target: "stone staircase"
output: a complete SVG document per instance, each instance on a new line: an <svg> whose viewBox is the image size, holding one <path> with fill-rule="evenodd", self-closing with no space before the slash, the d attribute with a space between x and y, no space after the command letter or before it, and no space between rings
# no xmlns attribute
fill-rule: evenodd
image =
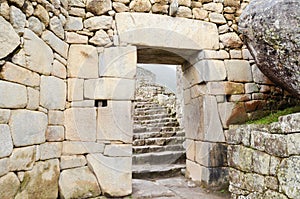
<svg viewBox="0 0 300 199"><path fill-rule="evenodd" d="M168 177L174 176L180 174L181 170L185 168L185 150L183 146L183 143L185 139L185 135L180 127L176 117L176 113L173 113L168 106L161 105L152 98L153 96L149 95L148 98L144 96L136 99L135 103L134 114L133 155L133 178L145 178ZM160 93L164 91L162 87L157 86L156 91L160 89Z"/></svg>

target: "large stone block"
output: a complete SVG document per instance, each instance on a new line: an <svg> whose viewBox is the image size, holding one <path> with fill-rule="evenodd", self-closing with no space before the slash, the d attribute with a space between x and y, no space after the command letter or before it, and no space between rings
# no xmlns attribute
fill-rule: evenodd
<svg viewBox="0 0 300 199"><path fill-rule="evenodd" d="M252 72L251 67L248 61L242 60L224 60L225 64L229 81L238 82L250 82L253 80L252 76Z"/></svg>
<svg viewBox="0 0 300 199"><path fill-rule="evenodd" d="M87 0L86 3L86 7L87 11L88 11L96 15L101 15L106 13L111 10L112 10L112 2L109 0L98 1L96 0Z"/></svg>
<svg viewBox="0 0 300 199"><path fill-rule="evenodd" d="M66 83L62 80L56 77L48 76L43 76L41 77L40 94L40 105L48 109L58 109L62 110L65 108L66 96Z"/></svg>
<svg viewBox="0 0 300 199"><path fill-rule="evenodd" d="M93 171L96 175L102 191L106 195L114 197L119 197L128 195L132 193L132 173L131 169L132 163L132 157L107 157L100 154L88 154L87 157L88 165Z"/></svg>
<svg viewBox="0 0 300 199"><path fill-rule="evenodd" d="M224 63L223 61L215 60L203 60L201 61L200 61L195 64L191 67L195 67L197 70L197 71L205 82L210 81L220 81L225 80L226 76L226 72L225 68ZM194 82L197 83L202 83L200 82Z"/></svg>
<svg viewBox="0 0 300 199"><path fill-rule="evenodd" d="M5 124L0 124L0 158L2 158L8 156L12 153L13 147L12 139L11 136L9 126Z"/></svg>
<svg viewBox="0 0 300 199"><path fill-rule="evenodd" d="M68 81L68 101L79 101L83 100L84 80L82 79L73 78L69 78Z"/></svg>
<svg viewBox="0 0 300 199"><path fill-rule="evenodd" d="M26 69L13 64L9 62L6 62L6 63L3 67L0 74L2 78L2 79L18 83L23 84L29 86L36 87L34 86L39 86L40 80L40 78L38 74L30 71Z"/></svg>
<svg viewBox="0 0 300 199"><path fill-rule="evenodd" d="M295 198L299 197L300 193L300 170L299 166L300 162L300 156L292 156L282 161L278 170L277 174L280 186L279 190L283 190L281 191L286 194L289 198Z"/></svg>
<svg viewBox="0 0 300 199"><path fill-rule="evenodd" d="M99 107L98 110L97 133L97 139L100 140L112 141L112 140L125 142L126 143L131 143L132 141L133 132L132 125L133 127L132 112L132 106L131 101L108 101L108 107Z"/></svg>
<svg viewBox="0 0 300 199"><path fill-rule="evenodd" d="M104 151L104 145L103 143L89 142L71 141L64 141L63 143L62 154L65 155L78 155L92 153L103 153Z"/></svg>
<svg viewBox="0 0 300 199"><path fill-rule="evenodd" d="M184 108L184 119L185 123L184 125L186 133L187 138L205 141L221 142L225 142L225 138L220 118L219 118L216 98L213 96L206 96L204 97L200 97L192 100L190 104L186 105Z"/></svg>
<svg viewBox="0 0 300 199"><path fill-rule="evenodd" d="M31 70L42 74L49 75L51 71L51 67L53 60L53 53L50 47L41 39L34 33L30 30L29 29L25 29L24 36L24 47L26 63L26 67Z"/></svg>
<svg viewBox="0 0 300 199"><path fill-rule="evenodd" d="M98 79L95 79L85 80L84 87L84 97L90 99L98 99L111 100L109 99L116 100L133 100L134 98L135 84L135 80L128 79L112 78L102 78Z"/></svg>
<svg viewBox="0 0 300 199"><path fill-rule="evenodd" d="M215 24L201 21L182 18L173 18L168 16L148 14L149 13L116 13L116 22L118 31L120 38L120 42L130 43L135 45L150 46L183 49L194 49L198 50L207 49L218 49L219 47L218 31ZM158 37L153 37L153 35L161 35ZM192 28L193 32L189 32Z"/></svg>
<svg viewBox="0 0 300 199"><path fill-rule="evenodd" d="M0 102L0 108L23 108L26 106L27 102L27 91L25 86L0 80L0 97L1 95Z"/></svg>
<svg viewBox="0 0 300 199"><path fill-rule="evenodd" d="M96 141L96 108L71 108L64 111L64 117L69 119L65 119L65 126L66 130L65 137L67 140L80 141Z"/></svg>
<svg viewBox="0 0 300 199"><path fill-rule="evenodd" d="M40 92L37 90L30 87L27 87L28 101L28 103L26 107L27 109L34 110L38 109L40 104Z"/></svg>
<svg viewBox="0 0 300 199"><path fill-rule="evenodd" d="M195 161L196 153L195 141L190 139L186 139L185 141L186 155L188 160Z"/></svg>
<svg viewBox="0 0 300 199"><path fill-rule="evenodd" d="M97 49L94 47L90 45L79 45L75 44L77 45L71 45L69 50L68 63L67 68L69 77L90 78L97 78L98 76L98 56Z"/></svg>
<svg viewBox="0 0 300 199"><path fill-rule="evenodd" d="M59 160L57 159L54 159L50 160L41 162L37 162L31 171L29 171L25 172L22 187L19 191L16 197L17 199L26 198L57 198L58 196L58 183L60 171L59 166Z"/></svg>
<svg viewBox="0 0 300 199"><path fill-rule="evenodd" d="M11 53L19 46L20 42L20 38L13 28L11 24L5 20L1 15L0 18L0 36L1 40L0 45L0 59L4 58L5 57Z"/></svg>
<svg viewBox="0 0 300 199"><path fill-rule="evenodd" d="M10 117L11 111L12 110L6 109L0 109L0 124L4 124L8 123Z"/></svg>
<svg viewBox="0 0 300 199"><path fill-rule="evenodd" d="M6 199L14 198L18 191L20 187L20 183L18 177L12 172L11 172L0 178L0 188L1 186L0 193L0 198Z"/></svg>
<svg viewBox="0 0 300 199"><path fill-rule="evenodd" d="M100 195L101 193L97 180L93 173L90 171L88 167L82 167L80 168L70 169L62 171L62 172L59 179L59 185L60 197L65 199L95 197Z"/></svg>
<svg viewBox="0 0 300 199"><path fill-rule="evenodd" d="M254 172L265 175L269 175L270 156L270 155L267 154L263 152L258 151L254 151L253 156L253 168Z"/></svg>
<svg viewBox="0 0 300 199"><path fill-rule="evenodd" d="M46 133L46 140L51 142L56 141L60 141L64 140L65 130L63 126L48 126Z"/></svg>
<svg viewBox="0 0 300 199"><path fill-rule="evenodd" d="M63 125L64 123L64 112L62 111L50 110L48 113L48 117L49 121L48 119L50 125Z"/></svg>
<svg viewBox="0 0 300 199"><path fill-rule="evenodd" d="M201 174L202 176L201 166L198 164L192 161L188 160L186 160L186 171L187 169L186 173L187 177L191 178L192 180L197 182L201 182Z"/></svg>
<svg viewBox="0 0 300 199"><path fill-rule="evenodd" d="M130 78L132 79L134 78L136 73L137 55L136 47L134 46L130 46L126 47L113 47L104 49L104 52L100 54L99 59L99 76L110 77Z"/></svg>
<svg viewBox="0 0 300 199"><path fill-rule="evenodd" d="M113 21L113 17L109 16L94 16L96 17L91 17L85 20L84 23L84 27L90 30L91 31L102 29L110 29L112 26Z"/></svg>
<svg viewBox="0 0 300 199"><path fill-rule="evenodd" d="M104 154L105 156L116 157L131 157L132 155L132 145L128 144L109 144L111 145L106 145L104 150Z"/></svg>
<svg viewBox="0 0 300 199"><path fill-rule="evenodd" d="M218 106L219 113L222 123L223 127L227 129L230 124L240 124L245 123L248 119L248 115L247 115L244 103L226 102L224 103L219 103Z"/></svg>
<svg viewBox="0 0 300 199"><path fill-rule="evenodd" d="M28 146L30 147L16 148L14 149L12 154L9 159L9 167L10 171L17 171L26 170L30 170L34 167L33 166L36 159L35 155L36 153L35 146Z"/></svg>
<svg viewBox="0 0 300 199"><path fill-rule="evenodd" d="M40 160L45 160L55 158L60 158L62 151L62 143L60 142L48 142L43 144L42 143L39 147L40 155Z"/></svg>
<svg viewBox="0 0 300 199"><path fill-rule="evenodd" d="M54 34L50 31L46 30L47 31L44 31L42 35L42 39L48 44L50 45L52 49L53 49L59 54L66 59L67 59L69 45L59 38Z"/></svg>
<svg viewBox="0 0 300 199"><path fill-rule="evenodd" d="M15 146L23 146L41 143L45 141L45 134L48 122L47 115L41 112L24 110L14 110L16 111L12 111L10 122L9 122L11 130L13 141Z"/></svg>
<svg viewBox="0 0 300 199"><path fill-rule="evenodd" d="M223 144L206 142L197 141L195 144L196 150L196 162L206 167L222 167L227 166L227 146Z"/></svg>
<svg viewBox="0 0 300 199"><path fill-rule="evenodd" d="M74 155L70 156L61 156L60 167L61 170L72 168L81 167L85 166L87 163L85 156L81 155Z"/></svg>
<svg viewBox="0 0 300 199"><path fill-rule="evenodd" d="M208 82L207 85L208 94L217 95L225 95L223 94L229 95L233 95L246 93L245 92L244 84L240 83L228 82Z"/></svg>

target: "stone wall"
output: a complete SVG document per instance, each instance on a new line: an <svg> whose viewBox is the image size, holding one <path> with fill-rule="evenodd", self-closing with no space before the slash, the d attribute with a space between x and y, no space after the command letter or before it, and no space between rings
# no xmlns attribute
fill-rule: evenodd
<svg viewBox="0 0 300 199"><path fill-rule="evenodd" d="M189 178L210 184L221 179L226 174L225 143L224 129L230 124L256 117L258 113L294 103L285 92L275 86L259 72L236 30L238 17L248 1L224 0L179 1L177 17L166 16L170 1L133 0L135 1L86 0L2 0L0 7L0 134L1 138L0 167L0 198L27 198L42 197L55 198L59 195L64 198L81 198L101 195L122 196L131 194L132 120L132 102L134 98L135 86L136 64L146 62L179 64L183 66L184 98L185 125L189 146L188 150L187 171ZM157 50L149 53L148 48ZM85 186L77 186L84 181Z"/></svg>
<svg viewBox="0 0 300 199"><path fill-rule="evenodd" d="M299 171L300 159L300 113L280 117L279 121L270 125L253 125L235 126L231 127L226 134L228 145L228 164L230 168L229 176L230 180L229 190L232 194L232 198L241 199L245 198L252 199L270 199L274 198L278 199L299 198L300 194L300 169Z"/></svg>

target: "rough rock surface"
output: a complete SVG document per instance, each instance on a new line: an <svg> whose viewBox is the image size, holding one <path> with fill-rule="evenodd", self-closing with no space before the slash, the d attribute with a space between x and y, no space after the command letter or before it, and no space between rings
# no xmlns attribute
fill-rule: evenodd
<svg viewBox="0 0 300 199"><path fill-rule="evenodd" d="M239 26L240 30L244 35L245 40L261 71L273 81L300 99L300 75L299 71L300 61L300 25L299 27L300 19L300 1L296 0L253 0L246 9L241 16Z"/></svg>

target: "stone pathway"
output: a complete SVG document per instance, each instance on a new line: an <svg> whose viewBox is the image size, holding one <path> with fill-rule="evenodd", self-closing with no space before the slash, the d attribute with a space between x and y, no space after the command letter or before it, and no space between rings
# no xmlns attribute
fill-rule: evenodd
<svg viewBox="0 0 300 199"><path fill-rule="evenodd" d="M230 197L229 193L214 192L209 192L198 186L197 186L191 181L187 179L182 176L177 176L179 177L167 178L165 179L149 180L133 179L133 193L131 198L136 199L194 199L229 199Z"/></svg>

